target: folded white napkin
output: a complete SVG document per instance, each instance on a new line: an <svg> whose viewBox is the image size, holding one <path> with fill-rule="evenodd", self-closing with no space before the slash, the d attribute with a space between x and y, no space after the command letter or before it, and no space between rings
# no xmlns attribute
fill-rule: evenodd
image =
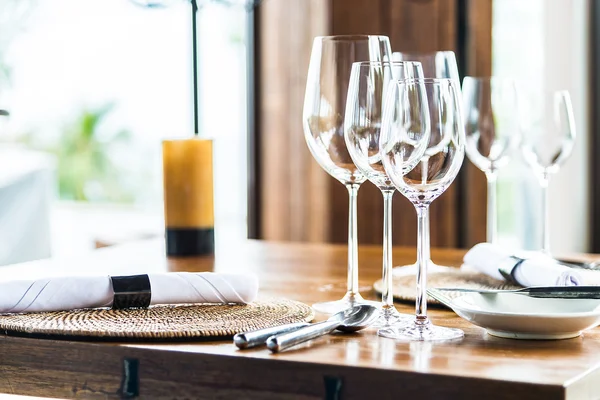
<svg viewBox="0 0 600 400"><path fill-rule="evenodd" d="M537 286L577 286L582 284L582 278L577 272L568 267L561 265L553 259L544 255L539 255L535 257L527 258L516 267L512 275L518 283L524 287ZM499 271L500 266L505 268L503 269L510 271L513 266L519 261L511 257L512 254L498 246L493 245L489 243L481 243L476 245L467 252L463 260L465 264L495 279L504 280L504 278Z"/></svg>
<svg viewBox="0 0 600 400"><path fill-rule="evenodd" d="M110 276L97 276L95 277L62 277L4 282L0 283L0 313L40 312L102 307L111 307L114 295ZM256 298L258 290L258 281L254 275L203 272L199 273L178 272L176 273L148 274L151 287L151 304L214 303L250 303Z"/></svg>

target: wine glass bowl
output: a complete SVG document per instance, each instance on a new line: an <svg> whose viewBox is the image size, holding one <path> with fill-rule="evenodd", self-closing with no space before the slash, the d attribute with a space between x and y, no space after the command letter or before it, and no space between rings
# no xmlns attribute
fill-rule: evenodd
<svg viewBox="0 0 600 400"><path fill-rule="evenodd" d="M418 112L403 106L408 117L404 122L404 128L394 135L394 129L386 124L381 137L383 164L396 188L414 204L429 204L443 193L453 181L461 167L465 152L464 147L464 128L457 124L462 121L459 117L460 102L455 97L459 90L453 81L446 79L423 78L425 79L407 80L398 84L398 102L404 103L423 111ZM400 151L394 152L398 147L392 147L392 151L386 150L390 143L409 146L410 151L404 151L405 147L400 147ZM454 108L451 113L446 107L451 108L446 104L450 104Z"/></svg>
<svg viewBox="0 0 600 400"><path fill-rule="evenodd" d="M359 304L377 304L363 299L358 290L357 207L357 195L360 185L367 179L354 164L348 150L344 136L344 118L352 63L359 61L383 61L391 59L391 49L388 37L369 35L345 35L341 36L323 36L314 38L308 72L303 111L303 124L305 140L312 155L321 167L330 175L346 186L349 194L348 261L348 282L346 296L338 301L313 304L316 311L332 314Z"/></svg>
<svg viewBox="0 0 600 400"><path fill-rule="evenodd" d="M315 37L314 41L308 73L303 112L303 125L306 142L313 156L323 169L343 184L364 182L365 178L354 164L348 152L344 137L344 116L352 63L365 60L382 61L390 58L391 51L388 38L383 36L359 35Z"/></svg>
<svg viewBox="0 0 600 400"><path fill-rule="evenodd" d="M393 91L396 86L388 84L394 80L400 80L408 78L422 78L423 74L419 63L409 62L358 62L353 64L353 68L349 87L346 110L345 127L345 136L346 144L353 162L361 173L380 189L395 189L383 166L379 149L379 139L383 114L383 106L387 91L390 87Z"/></svg>
<svg viewBox="0 0 600 400"><path fill-rule="evenodd" d="M558 91L551 96L547 96L543 104L542 115L553 116L553 118L536 117L530 127L530 131L523 138L521 148L524 159L538 177L556 173L572 153L576 134L574 119L570 97L568 91Z"/></svg>
<svg viewBox="0 0 600 400"><path fill-rule="evenodd" d="M423 88L418 85L397 84L399 82L390 82L388 89L386 103L385 117L386 122L383 126L380 139L380 155L386 174L392 182L404 179L405 175L413 172L427 151L431 132L431 123L428 107L410 108L411 101L419 103L427 103Z"/></svg>
<svg viewBox="0 0 600 400"><path fill-rule="evenodd" d="M511 151L519 136L517 97L516 87L512 80L484 77L464 77L462 88L465 117L466 149L467 155L471 162L483 172L494 171L505 166L510 161Z"/></svg>
<svg viewBox="0 0 600 400"><path fill-rule="evenodd" d="M418 239L417 243L416 306L415 319L413 323L403 327L386 327L378 331L379 336L408 341L441 341L458 339L464 335L462 330L435 326L427 318L426 283L427 271L430 260L429 229L429 205L451 185L460 170L465 155L465 135L458 82L453 79L426 79L409 79L389 84L398 86L396 96L386 100L380 140L380 148L384 167L394 185L414 206L417 213ZM390 109L396 109L398 115L394 117L394 113ZM412 161L417 154L417 162Z"/></svg>
<svg viewBox="0 0 600 400"><path fill-rule="evenodd" d="M353 163L343 140L343 136L340 137L338 130L343 128L343 121L340 122L340 115L333 118L323 117L309 117L306 121L304 128L305 136L307 132L321 132L317 137L311 138L306 138L307 145L313 157L327 173L339 181L344 184L358 184L363 183L366 179Z"/></svg>

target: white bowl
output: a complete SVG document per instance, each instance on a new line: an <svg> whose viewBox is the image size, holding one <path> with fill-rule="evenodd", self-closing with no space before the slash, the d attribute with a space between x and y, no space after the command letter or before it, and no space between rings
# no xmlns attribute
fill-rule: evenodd
<svg viewBox="0 0 600 400"><path fill-rule="evenodd" d="M536 298L513 293L484 294L476 293L467 293L453 299L445 296L435 297L454 311L461 317L470 322L486 329L489 334L505 338L522 339L565 339L579 336L582 331L597 326L600 322L600 299L562 299Z"/></svg>

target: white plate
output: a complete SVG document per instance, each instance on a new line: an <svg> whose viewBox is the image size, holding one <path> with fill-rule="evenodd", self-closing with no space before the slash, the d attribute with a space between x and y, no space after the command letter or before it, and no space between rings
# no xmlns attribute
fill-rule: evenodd
<svg viewBox="0 0 600 400"><path fill-rule="evenodd" d="M537 298L511 293L488 294L468 293L452 299L443 295L443 288L436 292L442 296L432 296L452 309L461 317L470 322L486 329L489 334L505 338L522 339L565 339L579 336L582 331L597 326L600 322L600 299L559 299Z"/></svg>

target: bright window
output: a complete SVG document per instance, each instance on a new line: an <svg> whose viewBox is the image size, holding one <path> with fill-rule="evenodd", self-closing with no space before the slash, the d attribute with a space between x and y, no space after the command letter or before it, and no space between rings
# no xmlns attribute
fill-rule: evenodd
<svg viewBox="0 0 600 400"><path fill-rule="evenodd" d="M571 94L577 130L577 136L574 150L570 158L556 175L551 177L549 190L550 234L552 251L558 253L563 252L586 251L588 226L587 209L588 187L587 182L588 166L587 144L588 112L587 108L588 82L587 59L587 19L589 4L587 0L493 0L493 75L514 78L522 94L567 89ZM535 250L541 247L540 212L541 192L538 181L517 152L508 167L500 171L498 188L499 240L507 245ZM536 106L535 100L522 96L519 109L525 118Z"/></svg>
<svg viewBox="0 0 600 400"><path fill-rule="evenodd" d="M6 2L3 16L9 12L18 17L15 23L0 28L0 35L11 38L0 43L0 67L8 69L8 79L0 83L0 106L10 109L9 123L0 134L3 141L17 142L55 155L57 159L56 188L62 203L56 207L59 213L67 207L63 201L83 202L99 206L82 207L79 203L74 210L102 208L101 217L78 228L72 209L65 215L69 232L58 231L58 235L77 235L78 229L92 235L98 231L127 229L122 214L124 209L153 222L143 224L158 233L162 227L161 139L190 136L193 132L191 66L191 6L188 0L170 1L167 7L145 9L129 0L14 0ZM246 11L243 7L208 3L198 13L199 75L202 134L215 139L215 185L217 234L246 235ZM110 205L117 205L118 212L111 218Z"/></svg>

